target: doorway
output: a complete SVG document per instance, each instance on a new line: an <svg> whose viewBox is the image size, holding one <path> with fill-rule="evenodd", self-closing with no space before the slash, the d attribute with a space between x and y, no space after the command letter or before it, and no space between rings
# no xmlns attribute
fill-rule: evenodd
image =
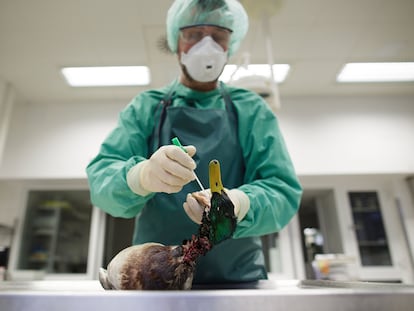
<svg viewBox="0 0 414 311"><path fill-rule="evenodd" d="M307 190L305 189L303 195L298 215L299 217L301 241L304 261L306 279L314 279L318 278L317 274L313 265L316 255L321 254L334 254L343 253L343 249L338 217L334 197L334 193L333 189L327 189Z"/></svg>
<svg viewBox="0 0 414 311"><path fill-rule="evenodd" d="M113 257L117 254L123 249L128 247L132 245L133 234L134 230L135 222L135 218L126 219L124 218L117 218L110 215L106 213L106 229L104 246L103 267L106 267Z"/></svg>

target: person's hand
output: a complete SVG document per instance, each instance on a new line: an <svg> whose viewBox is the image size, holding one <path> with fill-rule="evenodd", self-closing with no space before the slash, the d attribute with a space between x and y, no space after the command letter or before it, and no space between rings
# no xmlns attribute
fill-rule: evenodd
<svg viewBox="0 0 414 311"><path fill-rule="evenodd" d="M194 172L196 165L194 161L191 157L197 152L195 146L184 146L187 152L183 152L179 147L172 145L167 145L159 148L150 158L139 163L129 170L127 176L127 182L132 191L140 195L147 195L152 192L176 193L180 191L184 185L195 179Z"/></svg>
<svg viewBox="0 0 414 311"><path fill-rule="evenodd" d="M197 224L201 224L202 216L204 211L206 207L210 208L211 193L210 189L205 189L207 190L191 193L189 193L186 198L186 202L183 203L183 207L186 213L191 220Z"/></svg>
<svg viewBox="0 0 414 311"><path fill-rule="evenodd" d="M201 224L202 216L204 211L206 207L210 207L211 193L210 189L206 189L205 191L201 191L193 193L187 195L186 202L184 202L183 207L186 213L191 220L197 224ZM244 218L248 211L250 207L250 201L247 195L243 191L236 189L230 189L232 190L224 189L232 202L234 206L234 212L237 218L237 221L240 222Z"/></svg>

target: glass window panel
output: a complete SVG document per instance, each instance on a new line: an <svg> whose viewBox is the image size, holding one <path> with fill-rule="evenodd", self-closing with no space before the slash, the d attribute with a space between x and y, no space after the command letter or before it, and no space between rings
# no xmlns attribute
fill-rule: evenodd
<svg viewBox="0 0 414 311"><path fill-rule="evenodd" d="M18 269L39 270L43 270L49 273L86 273L91 221L92 207L89 197L89 191L84 190L62 191L30 191L27 204L25 223L21 240L21 247Z"/></svg>
<svg viewBox="0 0 414 311"><path fill-rule="evenodd" d="M388 266L392 265L390 253L387 240L386 232L383 221L377 192L350 192L349 197L354 223L361 260L362 266Z"/></svg>

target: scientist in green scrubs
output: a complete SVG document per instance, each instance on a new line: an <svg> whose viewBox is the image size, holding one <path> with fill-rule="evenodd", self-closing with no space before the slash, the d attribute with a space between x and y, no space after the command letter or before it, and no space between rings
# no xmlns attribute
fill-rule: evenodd
<svg viewBox="0 0 414 311"><path fill-rule="evenodd" d="M176 245L196 234L203 209L190 193L201 191L194 179L194 170L204 185L208 185L208 163L213 159L220 160L222 180L235 207L238 222L234 237L216 246L205 256L198 260L194 280L194 284L245 282L267 278L260 236L281 230L297 212L302 191L275 116L261 97L250 91L225 85L217 80L229 58L235 53L247 31L248 19L246 12L237 0L175 0L169 10L166 23L169 49L176 54L182 72L177 80L163 88L143 92L134 98L120 114L118 124L104 141L98 154L87 167L92 203L115 217L136 218L136 222L133 243L158 242L168 245ZM173 137L179 138L187 153L170 143Z"/></svg>

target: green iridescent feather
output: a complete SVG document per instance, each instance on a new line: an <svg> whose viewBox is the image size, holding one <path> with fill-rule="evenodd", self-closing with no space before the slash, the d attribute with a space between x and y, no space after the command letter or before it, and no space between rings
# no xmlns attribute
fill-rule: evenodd
<svg viewBox="0 0 414 311"><path fill-rule="evenodd" d="M229 198L223 190L221 193L213 192L211 200L211 206L209 214L210 222L211 222L210 229L210 240L213 245L217 244L227 239L231 238L236 228L237 222L237 218L234 213L234 206Z"/></svg>

